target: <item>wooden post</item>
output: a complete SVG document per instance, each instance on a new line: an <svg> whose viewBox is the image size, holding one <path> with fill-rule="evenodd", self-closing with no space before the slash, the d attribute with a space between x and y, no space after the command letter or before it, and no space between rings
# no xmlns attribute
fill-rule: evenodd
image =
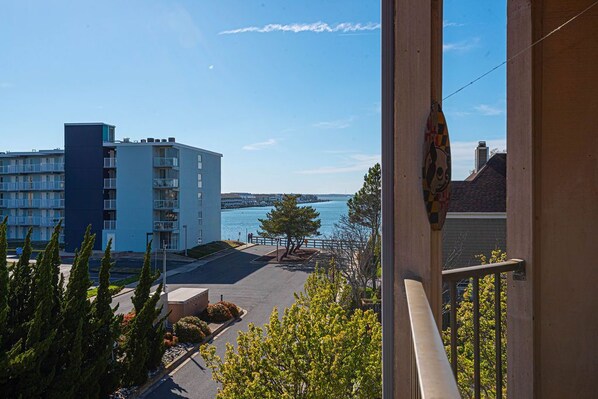
<svg viewBox="0 0 598 399"><path fill-rule="evenodd" d="M423 200L422 178L424 131L433 100L441 103L442 71L442 0L389 0L383 2L383 151L383 309L383 338L384 398L413 398L417 389L417 381L413 365L411 336L404 284L404 278L413 278L422 282L436 321L440 324L441 296L441 232L432 233ZM388 26L392 22L393 37L388 36ZM393 19L389 22L387 12L393 12ZM393 93L387 93L388 85L392 85Z"/></svg>

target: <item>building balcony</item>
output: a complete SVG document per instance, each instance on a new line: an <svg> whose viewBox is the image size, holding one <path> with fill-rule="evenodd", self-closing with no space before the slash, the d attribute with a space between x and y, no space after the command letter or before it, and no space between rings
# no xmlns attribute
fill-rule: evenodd
<svg viewBox="0 0 598 399"><path fill-rule="evenodd" d="M179 183L178 179L174 178L155 178L153 181L153 187L157 189L170 189L177 188L179 187Z"/></svg>
<svg viewBox="0 0 598 399"><path fill-rule="evenodd" d="M178 166L178 158L170 157L154 157L154 162L153 160L154 167L161 168L177 168Z"/></svg>
<svg viewBox="0 0 598 399"><path fill-rule="evenodd" d="M104 181L104 189L116 189L116 178L105 178Z"/></svg>
<svg viewBox="0 0 598 399"><path fill-rule="evenodd" d="M14 216L8 218L8 224L16 226L29 226L50 227L54 227L60 222L61 218L46 217L32 216Z"/></svg>
<svg viewBox="0 0 598 399"><path fill-rule="evenodd" d="M104 230L116 230L116 220L104 220Z"/></svg>
<svg viewBox="0 0 598 399"><path fill-rule="evenodd" d="M154 200L154 209L161 210L174 210L179 208L179 201L177 200Z"/></svg>
<svg viewBox="0 0 598 399"><path fill-rule="evenodd" d="M106 199L108 200L104 200L104 210L115 210L116 208L116 199Z"/></svg>
<svg viewBox="0 0 598 399"><path fill-rule="evenodd" d="M502 329L505 309L501 305L502 285L506 273L513 273L513 279L519 280L525 277L525 262L514 258L505 262L446 270L442 272L442 281L448 288L448 302L443 307L449 317L444 330L445 342L441 336L421 281L410 279L404 280L412 341L416 366L413 370L414 381L419 381L419 389L423 397L460 398L460 390L464 397L481 397L482 393L492 392L491 397L504 397L505 381L503 349L505 333ZM488 276L492 277L493 290L490 294L493 298L493 312L481 312L481 301L480 280ZM471 337L472 359L465 355L468 362L473 361L473 375L462 375L462 370L468 369L459 364L462 356L469 351L460 351L459 346L464 345L463 336L458 333L460 328L467 328L466 337ZM457 321L459 307L466 305L471 312L467 321ZM482 387L482 375L494 375L494 382ZM468 282L468 295L459 294L458 286L464 281ZM456 381L469 381L459 388ZM490 339L493 351L487 344Z"/></svg>
<svg viewBox="0 0 598 399"><path fill-rule="evenodd" d="M43 163L39 164L15 165L10 165L0 166L0 174L16 174L39 173L60 173L64 172L64 163Z"/></svg>
<svg viewBox="0 0 598 399"><path fill-rule="evenodd" d="M117 164L117 162L116 158L112 157L107 157L109 158L104 158L104 168L116 168Z"/></svg>
<svg viewBox="0 0 598 399"><path fill-rule="evenodd" d="M59 191L64 190L64 181L38 181L34 182L6 182L0 183L0 190L5 191Z"/></svg>
<svg viewBox="0 0 598 399"><path fill-rule="evenodd" d="M168 231L177 230L179 229L178 225L178 221L154 221L154 231Z"/></svg>
<svg viewBox="0 0 598 399"><path fill-rule="evenodd" d="M64 208L64 199L4 199L0 199L0 207L5 208L18 208L22 209L25 208L42 209L46 208L49 209Z"/></svg>

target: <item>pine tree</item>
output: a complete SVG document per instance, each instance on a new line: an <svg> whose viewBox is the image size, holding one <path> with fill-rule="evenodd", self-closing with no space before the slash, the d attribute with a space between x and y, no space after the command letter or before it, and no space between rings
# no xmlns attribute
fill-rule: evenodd
<svg viewBox="0 0 598 399"><path fill-rule="evenodd" d="M142 268L137 286L135 288L134 294L132 298L132 302L134 306L134 310L137 315L144 306L147 301L148 300L152 283L157 277L157 276L151 274L150 268L151 258L151 248L152 242L150 241L147 245Z"/></svg>

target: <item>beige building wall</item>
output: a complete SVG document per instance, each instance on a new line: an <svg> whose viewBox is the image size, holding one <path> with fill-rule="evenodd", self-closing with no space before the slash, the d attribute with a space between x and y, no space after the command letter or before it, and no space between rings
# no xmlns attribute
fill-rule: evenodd
<svg viewBox="0 0 598 399"><path fill-rule="evenodd" d="M598 390L598 228L598 40L598 5L508 65L508 159L507 242L510 257L525 259L527 281L509 281L508 296L508 389L510 398L595 398ZM591 4L595 0L545 0L541 1L511 0L508 4L508 54L512 56Z"/></svg>

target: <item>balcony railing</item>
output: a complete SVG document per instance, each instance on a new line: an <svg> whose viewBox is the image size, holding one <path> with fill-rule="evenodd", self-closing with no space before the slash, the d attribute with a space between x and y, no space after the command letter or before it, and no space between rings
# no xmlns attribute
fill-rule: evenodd
<svg viewBox="0 0 598 399"><path fill-rule="evenodd" d="M163 189L178 188L179 184L177 183L179 183L178 179L174 178L155 178L153 182L153 186L154 188Z"/></svg>
<svg viewBox="0 0 598 399"><path fill-rule="evenodd" d="M117 164L117 162L116 158L112 157L107 157L109 158L104 158L104 168L116 168Z"/></svg>
<svg viewBox="0 0 598 399"><path fill-rule="evenodd" d="M104 181L104 189L116 189L116 178L105 178Z"/></svg>
<svg viewBox="0 0 598 399"><path fill-rule="evenodd" d="M64 190L64 181L38 181L34 182L6 182L0 183L0 190L5 191L55 191Z"/></svg>
<svg viewBox="0 0 598 399"><path fill-rule="evenodd" d="M154 200L154 209L178 209L179 205L179 204L178 200Z"/></svg>
<svg viewBox="0 0 598 399"><path fill-rule="evenodd" d="M116 220L104 220L104 230L116 230Z"/></svg>
<svg viewBox="0 0 598 399"><path fill-rule="evenodd" d="M39 164L10 165L0 166L0 174L11 174L34 173L45 173L64 172L64 163L41 163Z"/></svg>
<svg viewBox="0 0 598 399"><path fill-rule="evenodd" d="M60 218L43 217L35 216L18 216L14 217L8 217L8 225L21 226L31 226L52 227L56 226L59 222Z"/></svg>
<svg viewBox="0 0 598 399"><path fill-rule="evenodd" d="M109 200L104 200L104 210L112 210L116 209L116 200L114 199L107 199Z"/></svg>
<svg viewBox="0 0 598 399"><path fill-rule="evenodd" d="M521 279L525 272L525 261L514 259L503 262L448 270L442 272L443 282L449 285L450 335L451 367L456 380L458 381L458 330L459 326L457 320L458 303L459 293L457 288L458 284L464 280L471 280L471 299L473 303L473 344L473 364L474 368L473 383L473 393L475 398L481 398L480 316L480 278L492 275L494 276L494 319L492 323L494 327L494 345L495 359L487 363L494 363L496 398L502 398L503 384L502 339L502 331L501 316L503 310L501 306L501 280L504 273L513 272L513 278Z"/></svg>
<svg viewBox="0 0 598 399"><path fill-rule="evenodd" d="M178 221L154 221L154 231L165 231L178 230Z"/></svg>
<svg viewBox="0 0 598 399"><path fill-rule="evenodd" d="M154 157L154 167L167 168L173 168L178 167L178 158L170 157Z"/></svg>
<svg viewBox="0 0 598 399"><path fill-rule="evenodd" d="M33 208L37 209L40 208L42 209L47 208L51 209L60 208L64 208L64 199L0 199L0 207L5 208Z"/></svg>
<svg viewBox="0 0 598 399"><path fill-rule="evenodd" d="M459 391L453 374L451 370L440 334L421 282L408 279L404 279L414 353L419 386L420 397L424 399L429 398L441 398L452 399L460 398Z"/></svg>

